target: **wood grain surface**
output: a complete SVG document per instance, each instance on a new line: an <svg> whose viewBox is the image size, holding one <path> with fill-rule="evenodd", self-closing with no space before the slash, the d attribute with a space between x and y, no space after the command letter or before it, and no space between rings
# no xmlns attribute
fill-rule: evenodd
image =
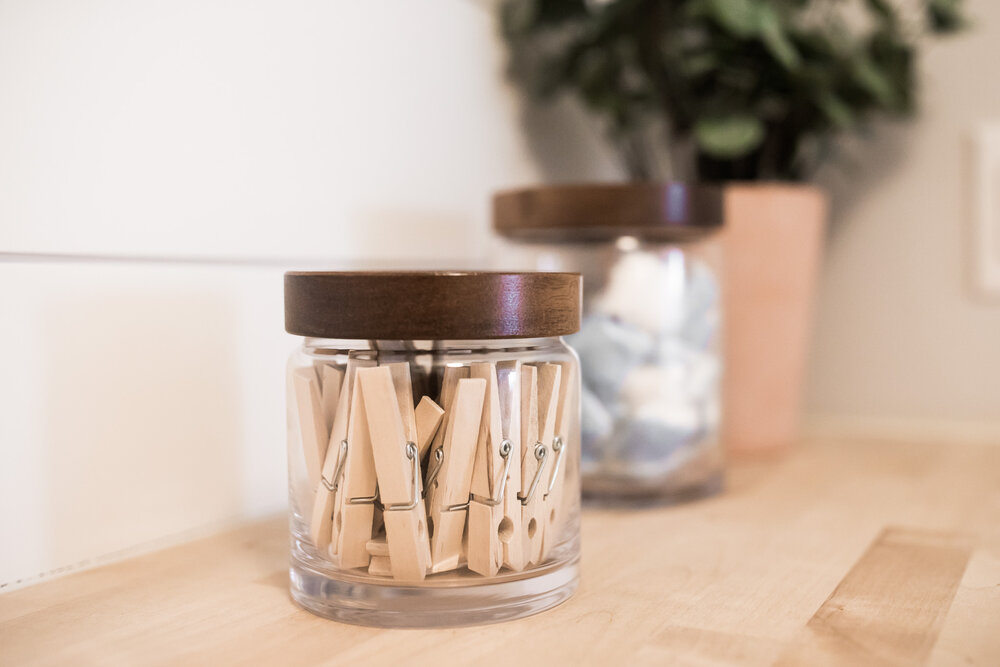
<svg viewBox="0 0 1000 667"><path fill-rule="evenodd" d="M439 630L377 630L328 622L295 607L287 593L287 533L283 518L264 521L233 532L0 595L0 665L130 664L433 665L601 665L605 664L750 665L880 664L1000 665L1000 446L818 441L802 446L783 459L733 465L726 494L686 506L627 511L586 508L583 525L583 579L579 592L562 606L534 617L492 626Z"/></svg>
<svg viewBox="0 0 1000 667"><path fill-rule="evenodd" d="M881 534L810 620L796 643L779 661L779 665L820 664L919 664L933 647L967 565L971 551L968 539L948 533L891 528Z"/></svg>

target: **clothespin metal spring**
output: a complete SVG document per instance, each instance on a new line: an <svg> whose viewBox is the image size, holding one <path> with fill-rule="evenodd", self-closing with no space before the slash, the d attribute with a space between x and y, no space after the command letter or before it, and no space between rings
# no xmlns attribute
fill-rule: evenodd
<svg viewBox="0 0 1000 667"><path fill-rule="evenodd" d="M468 501L461 503L442 507L441 512L450 512L467 510L471 502L475 502L492 507L500 505L503 501L506 482L511 464L513 459L510 455L512 450L512 441L506 438L501 441L499 448L500 455L505 461L504 469L499 484L500 488L496 498L478 496L470 493ZM443 459L442 447L439 447L434 453L436 465L428 477L428 488L440 470Z"/></svg>
<svg viewBox="0 0 1000 667"><path fill-rule="evenodd" d="M476 502L490 507L494 507L499 505L503 502L507 479L512 460L511 454L512 448L512 443L510 439L505 438L501 442L499 449L499 453L505 462L504 469L499 481L499 492L495 498L478 496L474 494L470 494L470 502Z"/></svg>
<svg viewBox="0 0 1000 667"><path fill-rule="evenodd" d="M406 456L413 462L413 497L409 503L402 503L383 505L380 501L380 492L377 483L374 495L348 498L346 502L351 505L372 504L384 511L406 511L415 508L420 501L419 484L419 463L416 456L417 451L416 444L408 441L405 445ZM346 464L346 457L349 445L347 439L341 441L336 470L332 481L321 476L321 483L331 492L337 492Z"/></svg>
<svg viewBox="0 0 1000 667"><path fill-rule="evenodd" d="M336 492L343 474L346 463L346 458L348 447L348 441L345 439L340 442L340 449L338 455L337 464L334 475L333 481L327 480L325 476L321 476L321 481L325 488L332 493Z"/></svg>
<svg viewBox="0 0 1000 667"><path fill-rule="evenodd" d="M527 505L533 496L540 481L544 470L547 457L547 449L544 444L540 442L536 442L534 449L534 457L539 461L539 465L528 491L526 495L517 494L522 505Z"/></svg>
<svg viewBox="0 0 1000 667"><path fill-rule="evenodd" d="M421 497L419 487L419 461L417 455L417 447L414 442L408 441L405 445L405 451L407 458L411 460L412 464L412 496L410 502L384 505L382 507L383 511L408 511L414 509L420 502Z"/></svg>
<svg viewBox="0 0 1000 667"><path fill-rule="evenodd" d="M564 453L564 442L561 436L556 435L553 440L552 450L557 454L546 491L543 496L543 500L547 499L555 484Z"/></svg>
<svg viewBox="0 0 1000 667"><path fill-rule="evenodd" d="M442 468L444 455L443 454L443 445L438 447L433 451L434 462L433 467L428 474L425 485L424 492L425 498L429 488L431 488Z"/></svg>

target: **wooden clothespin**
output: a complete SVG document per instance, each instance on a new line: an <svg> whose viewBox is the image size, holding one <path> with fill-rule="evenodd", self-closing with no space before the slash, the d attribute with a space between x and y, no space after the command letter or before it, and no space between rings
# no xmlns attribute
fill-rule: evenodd
<svg viewBox="0 0 1000 667"><path fill-rule="evenodd" d="M424 396L417 405L414 415L417 427L417 449L426 451L443 420L444 412L430 397ZM389 559L389 545L383 533L381 537L374 538L368 542L368 553L373 557L368 567L368 573L383 576L392 576L392 569ZM379 517L375 517L377 525ZM392 381L395 385L395 375Z"/></svg>
<svg viewBox="0 0 1000 667"><path fill-rule="evenodd" d="M543 497L547 486L551 452L550 446L554 433L556 409L558 398L561 368L554 364L543 364L536 367L537 427L533 446L522 454L522 523L526 537L526 558L529 564L541 563L546 518Z"/></svg>
<svg viewBox="0 0 1000 667"><path fill-rule="evenodd" d="M372 557L389 557L388 543L384 534L381 536L374 538L367 543L366 549Z"/></svg>
<svg viewBox="0 0 1000 667"><path fill-rule="evenodd" d="M415 417L417 433L418 455L422 462L442 422L445 412L440 406L427 396L423 396L415 409Z"/></svg>
<svg viewBox="0 0 1000 667"><path fill-rule="evenodd" d="M349 422L352 391L357 368L375 363L367 360L351 359L343 372L343 380L338 390L338 403L336 408L320 482L316 487L312 514L310 518L310 534L314 544L320 553L330 555L336 551L339 533L334 515L334 509L337 505L338 490L342 484L343 471L346 464L346 444Z"/></svg>
<svg viewBox="0 0 1000 667"><path fill-rule="evenodd" d="M521 522L519 526L520 538L523 547L521 569L530 564L533 548L533 541L538 531L535 506L532 492L537 484L536 479L539 467L544 461L548 450L539 446L538 417L538 369L533 365L521 364L521 394L520 407L521 429L521 484L517 496L520 506Z"/></svg>
<svg viewBox="0 0 1000 667"><path fill-rule="evenodd" d="M399 405L399 412L403 419L403 429L406 433L406 441L416 443L418 456L422 461L421 451L426 452L444 417L444 411L436 403L426 396L420 399L420 404L414 409L413 404L413 390L410 384L411 372L409 363L404 361L385 365L392 374L392 383L396 390L396 400ZM420 490L424 489L424 479L420 478Z"/></svg>
<svg viewBox="0 0 1000 667"><path fill-rule="evenodd" d="M368 574L375 576L388 577L392 576L391 559L385 556L372 556L368 569Z"/></svg>
<svg viewBox="0 0 1000 667"><path fill-rule="evenodd" d="M416 443L407 439L390 369L384 366L359 370L358 377L377 475L379 494L382 504L393 579L412 581L425 579L430 563L427 522L420 500L420 466ZM367 544L371 537L370 531L363 545L366 566L369 562Z"/></svg>
<svg viewBox="0 0 1000 667"><path fill-rule="evenodd" d="M560 393L562 367L557 364L546 363L538 366L539 440L548 449L546 470L539 483L534 500L538 502L536 517L539 521L537 539L532 545L538 549L532 552L531 564L536 565L542 562L545 533L550 517L545 498L556 462L560 460L558 452L554 452L552 446L555 436L555 429Z"/></svg>
<svg viewBox="0 0 1000 667"><path fill-rule="evenodd" d="M345 370L332 364L325 364L318 367L320 371L322 402L328 435L332 429L339 401Z"/></svg>
<svg viewBox="0 0 1000 667"><path fill-rule="evenodd" d="M567 510L564 499L565 482L570 454L568 450L570 443L579 442L577 432L579 425L578 404L576 394L578 383L576 365L570 362L558 362L561 372L554 435L551 444L553 463L546 494L543 498L545 506L547 523L543 537L542 562L547 558L551 550L560 540L563 523Z"/></svg>
<svg viewBox="0 0 1000 667"><path fill-rule="evenodd" d="M403 423L406 442L417 442L415 413L411 381L411 367L409 362L404 361L384 364L390 371L400 413ZM373 529L376 533L381 529L383 518L381 510L377 505Z"/></svg>
<svg viewBox="0 0 1000 667"><path fill-rule="evenodd" d="M431 548L432 572L442 572L457 569L462 559L462 544L468 506L474 461L486 389L486 379L459 379L446 423L440 466L433 475L428 475L427 494L429 508L428 523L431 527Z"/></svg>
<svg viewBox="0 0 1000 667"><path fill-rule="evenodd" d="M293 370L293 383L303 451L310 488L315 489L319 482L326 452L329 434L327 430L323 407L321 390L315 367L310 366Z"/></svg>
<svg viewBox="0 0 1000 667"><path fill-rule="evenodd" d="M404 361L384 365L390 372L400 414L402 419L406 441L411 442L417 442L415 411L411 383L410 363Z"/></svg>
<svg viewBox="0 0 1000 667"><path fill-rule="evenodd" d="M327 447L327 452L322 469L320 482L316 486L312 513L310 519L310 535L317 550L322 554L329 554L330 543L335 543L333 532L333 511L342 470L340 466L347 462L341 443L346 439L350 398L350 388L353 378L353 368L344 374L345 379L337 389L338 403L335 409L330 438L331 445Z"/></svg>
<svg viewBox="0 0 1000 667"><path fill-rule="evenodd" d="M411 381L413 374L410 364L406 362L385 364L390 371L406 435L407 442L416 442L419 453L421 447L426 451L438 428L443 419L444 411L427 396L423 397L415 410L413 406L413 397ZM384 538L369 541L367 550L373 558L369 568L370 574L381 573L388 570L391 575L391 567L385 565L380 559L384 556L386 564L389 560L387 542ZM374 529L378 531L385 516L377 509ZM420 481L421 494L423 490L423 480L421 476ZM372 551L375 544L378 551Z"/></svg>
<svg viewBox="0 0 1000 667"><path fill-rule="evenodd" d="M465 366L446 366L444 370L438 404L444 411L443 420L426 453L423 449L420 453L421 461L427 456L425 488L429 485L430 478L439 472L443 457L443 444L445 435L447 418L459 380L469 377L469 368ZM430 511L429 496L426 503L428 512Z"/></svg>
<svg viewBox="0 0 1000 667"><path fill-rule="evenodd" d="M337 465L341 471L334 506L332 533L336 547L330 550L335 554L340 567L346 569L368 566L369 558L365 546L372 536L377 490L377 484L371 438L366 417L366 405L360 384L361 373L373 370L373 361L359 360L352 368L349 363L349 371L354 373L349 387L351 395L348 414L346 438L340 443L345 463ZM339 420L335 420L335 429L340 424Z"/></svg>
<svg viewBox="0 0 1000 667"><path fill-rule="evenodd" d="M521 522L522 505L518 497L521 491L521 465L522 461L521 432L521 362L516 360L497 362L497 376L501 414L501 425L502 437L511 443L510 459L512 463L508 472L503 500L503 519L498 530L503 549L503 565L515 571L523 570L526 565Z"/></svg>
<svg viewBox="0 0 1000 667"><path fill-rule="evenodd" d="M371 557L368 573L375 576L392 577L391 561L389 554L388 543L385 535L381 534L368 542L366 548Z"/></svg>
<svg viewBox="0 0 1000 667"><path fill-rule="evenodd" d="M500 525L504 517L504 492L512 458L512 443L503 436L497 370L495 364L487 362L470 363L470 377L486 380L486 390L474 462L469 501L467 562L470 570L486 576L496 575L503 563L503 544L500 539Z"/></svg>

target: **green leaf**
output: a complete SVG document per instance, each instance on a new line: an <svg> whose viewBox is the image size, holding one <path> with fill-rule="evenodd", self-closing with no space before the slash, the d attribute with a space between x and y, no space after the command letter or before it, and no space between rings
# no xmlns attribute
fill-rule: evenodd
<svg viewBox="0 0 1000 667"><path fill-rule="evenodd" d="M706 0L704 7L707 12L718 24L731 33L741 38L749 38L758 34L759 28L758 14L760 10L760 4L755 0Z"/></svg>
<svg viewBox="0 0 1000 667"><path fill-rule="evenodd" d="M852 70L853 77L857 84L869 93L882 105L886 107L894 107L896 100L892 81L868 56L861 56L854 59Z"/></svg>
<svg viewBox="0 0 1000 667"><path fill-rule="evenodd" d="M895 11L888 0L866 0L866 4L871 11L887 22L895 22L896 18Z"/></svg>
<svg viewBox="0 0 1000 667"><path fill-rule="evenodd" d="M715 53L708 51L700 53L691 54L679 59L674 67L685 76L693 78L706 74L714 70L721 64Z"/></svg>
<svg viewBox="0 0 1000 667"><path fill-rule="evenodd" d="M580 55L575 73L577 83L582 91L592 91L607 86L609 81L612 68L612 63L607 50L593 49L588 49Z"/></svg>
<svg viewBox="0 0 1000 667"><path fill-rule="evenodd" d="M783 29L780 17L775 9L770 5L763 5L760 9L758 15L758 27L761 39L772 56L788 70L794 70L798 68L801 62L799 54Z"/></svg>
<svg viewBox="0 0 1000 667"><path fill-rule="evenodd" d="M957 32L966 26L966 20L960 8L961 0L929 0L926 8L929 23L933 32L940 33L948 33Z"/></svg>
<svg viewBox="0 0 1000 667"><path fill-rule="evenodd" d="M539 0L509 0L500 7L500 19L503 34L509 37L522 36L530 33L535 26L540 14Z"/></svg>
<svg viewBox="0 0 1000 667"><path fill-rule="evenodd" d="M549 25L556 25L569 20L578 18L588 15L588 10L587 3L583 0L559 0L555 2L539 0L539 6L537 10L539 22ZM522 2L525 0L512 0L516 2Z"/></svg>
<svg viewBox="0 0 1000 667"><path fill-rule="evenodd" d="M733 35L742 39L759 39L775 59L788 70L793 70L799 66L801 59L799 54L787 35L780 14L772 3L761 0L696 0L700 12L710 17L725 30Z"/></svg>
<svg viewBox="0 0 1000 667"><path fill-rule="evenodd" d="M853 126L854 120L852 109L845 102L828 90L823 90L815 101L818 107L834 126L840 129L847 129Z"/></svg>
<svg viewBox="0 0 1000 667"><path fill-rule="evenodd" d="M733 115L709 117L697 121L694 128L694 136L699 147L705 153L716 158L729 159L744 156L759 146L764 139L764 127L761 121L753 116L745 114L733 114Z"/></svg>

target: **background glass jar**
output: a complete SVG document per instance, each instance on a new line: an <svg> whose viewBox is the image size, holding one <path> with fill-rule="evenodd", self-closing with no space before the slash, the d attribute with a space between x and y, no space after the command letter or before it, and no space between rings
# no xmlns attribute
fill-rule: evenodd
<svg viewBox="0 0 1000 667"><path fill-rule="evenodd" d="M384 626L462 625L514 618L546 609L568 598L577 586L579 541L579 368L576 356L559 337L579 329L580 276L573 274L412 273L288 273L285 278L286 330L306 337L288 365L288 398L291 555L291 596L310 611L348 622Z"/></svg>
<svg viewBox="0 0 1000 667"><path fill-rule="evenodd" d="M722 360L720 269L722 248L715 234L722 225L722 192L717 188L670 184L554 186L503 192L494 197L494 226L501 235L518 243L509 245L503 256L520 256L519 264L540 270L582 272L584 289L584 315L580 332L566 340L580 354L582 378L582 481L584 495L626 499L685 500L713 493L722 488L724 464L719 434Z"/></svg>

